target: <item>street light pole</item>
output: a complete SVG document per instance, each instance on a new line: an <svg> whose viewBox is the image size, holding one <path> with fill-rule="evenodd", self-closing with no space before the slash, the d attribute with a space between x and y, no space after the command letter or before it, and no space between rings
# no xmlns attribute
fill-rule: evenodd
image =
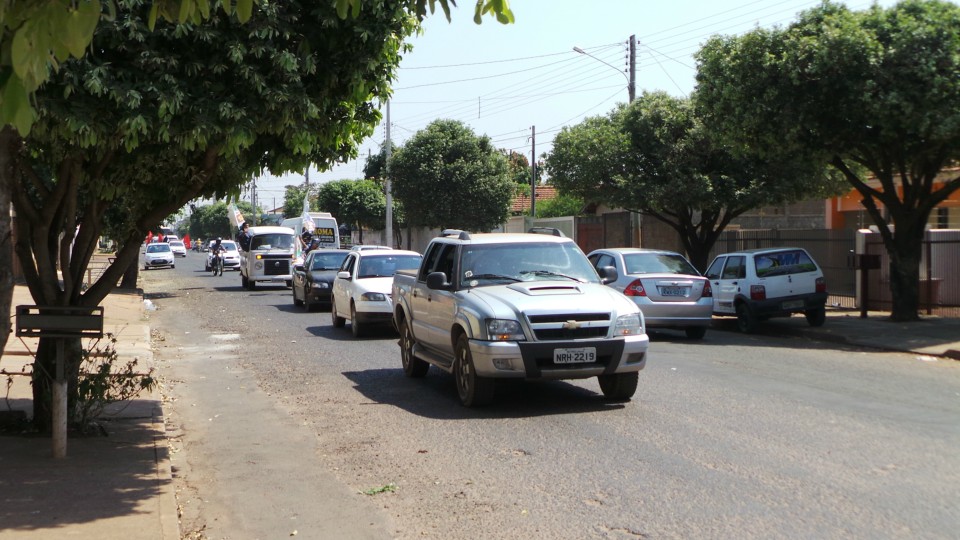
<svg viewBox="0 0 960 540"><path fill-rule="evenodd" d="M632 103L635 98L636 46L636 40L635 35L631 35L629 39L629 76L625 73L615 66L587 52L578 46L574 46L573 49L576 52L590 57L614 69L626 78L628 83L627 87L628 91L629 102Z"/></svg>

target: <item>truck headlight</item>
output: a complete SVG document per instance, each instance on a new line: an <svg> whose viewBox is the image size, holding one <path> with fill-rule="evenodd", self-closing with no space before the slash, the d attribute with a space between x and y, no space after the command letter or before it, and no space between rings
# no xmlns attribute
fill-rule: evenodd
<svg viewBox="0 0 960 540"><path fill-rule="evenodd" d="M487 332L490 340L495 341L521 341L526 339L518 320L487 319Z"/></svg>
<svg viewBox="0 0 960 540"><path fill-rule="evenodd" d="M386 301L386 297L383 293L373 292L366 292L361 295L361 299L365 301L377 301L379 302Z"/></svg>
<svg viewBox="0 0 960 540"><path fill-rule="evenodd" d="M614 328L614 336L621 336L638 335L643 334L643 327L642 327L640 315L635 313L636 314L628 314L619 316L616 321Z"/></svg>

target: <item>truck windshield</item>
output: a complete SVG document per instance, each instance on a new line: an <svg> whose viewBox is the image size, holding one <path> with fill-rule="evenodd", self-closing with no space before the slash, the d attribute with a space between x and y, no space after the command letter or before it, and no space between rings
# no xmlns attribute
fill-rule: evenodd
<svg viewBox="0 0 960 540"><path fill-rule="evenodd" d="M524 281L535 281L554 280L578 282L599 282L599 277L596 271L576 245L571 242L561 243L544 243L500 244L481 244L465 246L462 255L460 272L462 287L477 287Z"/></svg>
<svg viewBox="0 0 960 540"><path fill-rule="evenodd" d="M287 250L293 248L293 236L288 234L278 233L271 233L269 234L263 234L254 236L251 240L251 250L268 250L272 249L279 250Z"/></svg>

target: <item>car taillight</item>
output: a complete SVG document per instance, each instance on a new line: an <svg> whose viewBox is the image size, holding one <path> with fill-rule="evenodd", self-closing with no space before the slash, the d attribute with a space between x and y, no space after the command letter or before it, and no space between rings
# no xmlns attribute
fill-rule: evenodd
<svg viewBox="0 0 960 540"><path fill-rule="evenodd" d="M817 293L823 293L827 292L825 280L823 277L817 277L815 284L816 289L815 289Z"/></svg>
<svg viewBox="0 0 960 540"><path fill-rule="evenodd" d="M750 296L752 300L766 300L765 287L762 285L751 285L750 290Z"/></svg>
<svg viewBox="0 0 960 540"><path fill-rule="evenodd" d="M705 281L701 297L712 297L712 288L709 281Z"/></svg>
<svg viewBox="0 0 960 540"><path fill-rule="evenodd" d="M646 292L642 284L641 280L636 280L631 283L625 288L624 293L627 296L647 296Z"/></svg>

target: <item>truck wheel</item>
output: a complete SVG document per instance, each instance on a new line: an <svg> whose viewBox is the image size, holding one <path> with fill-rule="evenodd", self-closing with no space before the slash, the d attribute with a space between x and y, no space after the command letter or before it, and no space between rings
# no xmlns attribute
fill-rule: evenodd
<svg viewBox="0 0 960 540"><path fill-rule="evenodd" d="M365 327L358 322L355 306L351 301L350 311L351 317L351 327L352 335L356 338L364 337L365 332Z"/></svg>
<svg viewBox="0 0 960 540"><path fill-rule="evenodd" d="M331 298L331 316L332 326L336 328L342 328L345 324L345 318L338 316L337 311L335 300Z"/></svg>
<svg viewBox="0 0 960 540"><path fill-rule="evenodd" d="M701 340L705 335L708 327L686 327L685 332L687 338L695 340Z"/></svg>
<svg viewBox="0 0 960 540"><path fill-rule="evenodd" d="M309 312L313 312L317 310L318 306L307 296L305 290L305 295L303 301L304 308Z"/></svg>
<svg viewBox="0 0 960 540"><path fill-rule="evenodd" d="M423 377L427 374L429 367L428 363L414 356L413 351L415 342L412 333L406 320L401 320L399 324L398 332L400 336L399 344L401 349L401 357L404 374L409 377L415 378L419 378Z"/></svg>
<svg viewBox="0 0 960 540"><path fill-rule="evenodd" d="M294 287L292 290L293 302L295 306L303 306L305 303L305 299L304 301L300 300L297 297L296 290Z"/></svg>
<svg viewBox="0 0 960 540"><path fill-rule="evenodd" d="M806 311L805 316L808 323L811 327L818 327L822 326L825 322L826 318L825 311L825 307L820 308Z"/></svg>
<svg viewBox="0 0 960 540"><path fill-rule="evenodd" d="M256 281L248 278L247 283L247 289L251 291L255 290L256 288Z"/></svg>
<svg viewBox="0 0 960 540"><path fill-rule="evenodd" d="M598 376L600 388L606 399L613 401L627 401L635 394L638 384L638 372L625 373L602 375Z"/></svg>
<svg viewBox="0 0 960 540"><path fill-rule="evenodd" d="M757 322L750 309L745 303L741 302L736 306L737 322L738 329L743 333L748 334L752 333L756 330Z"/></svg>
<svg viewBox="0 0 960 540"><path fill-rule="evenodd" d="M470 351L468 337L464 334L459 337L456 345L455 360L453 366L453 372L457 387L459 398L464 406L469 407L486 405L492 401L494 396L494 386L495 380L477 375Z"/></svg>

